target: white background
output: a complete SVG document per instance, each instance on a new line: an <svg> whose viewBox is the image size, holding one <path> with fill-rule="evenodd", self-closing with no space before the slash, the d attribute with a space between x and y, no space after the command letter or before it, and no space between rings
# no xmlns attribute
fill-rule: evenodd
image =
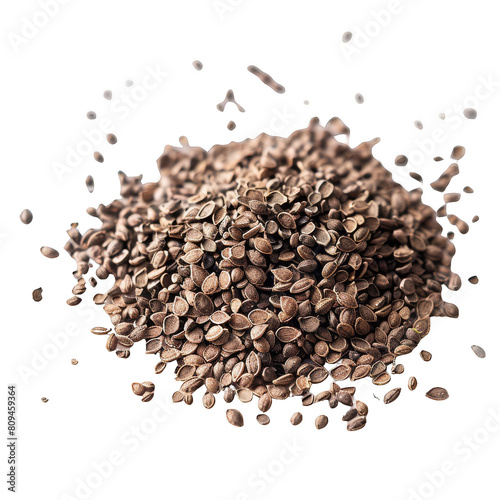
<svg viewBox="0 0 500 500"><path fill-rule="evenodd" d="M492 0L308 1L191 1L71 0L57 3L48 19L37 0L3 1L0 14L2 75L0 82L2 195L0 199L2 345L0 367L4 402L8 383L18 384L18 499L114 498L263 499L313 497L317 498L462 499L474 497L497 498L500 431L498 299L498 158L500 95L498 8ZM212 410L203 409L199 394L191 407L170 404L176 385L170 370L154 376L155 356L145 356L138 345L126 361L105 350L104 339L88 333L92 326L107 325L107 316L88 299L76 309L64 304L71 295L73 262L62 249L70 222L79 221L83 231L94 223L84 209L118 197L118 169L154 182L158 177L155 163L165 144L177 144L180 135L203 147L257 135L263 130L284 136L306 125L314 115L324 122L337 115L351 128L353 145L380 135L375 154L407 189L417 187L404 168L393 167L396 154L409 155L411 167L425 178L425 200L438 208L443 196L427 187L449 165L452 146L464 145L468 150L448 191L459 192L468 184L476 190L451 208L466 221L479 214L468 235L456 235L457 255L452 266L464 279L461 291L445 295L460 306L460 320L433 319L431 333L420 345L434 354L431 362L423 363L417 352L401 359L407 370L383 388L362 381L356 395L371 407L366 428L349 434L341 420L345 408L330 410L326 402L302 410L299 398L273 404L270 426L258 426L256 401L243 407L246 423L242 429L231 427L224 418L227 406L220 397ZM66 163L67 148L85 147L86 134L94 135L106 162L99 164L89 155L58 177L54 165ZM245 69L250 64L257 65L286 87L286 94L276 94ZM131 382L153 380L157 387L154 400L146 404L131 393ZM231 104L223 114L215 109L230 87L247 113L240 113ZM424 393L433 386L445 386L452 397L443 403L428 400ZM99 137L104 118L109 118L119 143L112 147ZM374 398L397 386L405 390L390 407ZM60 249L61 257L51 262L39 253L42 244ZM330 417L329 427L317 432L313 419L323 412ZM33 210L35 220L27 227L18 218L24 207ZM288 423L291 413L303 410L304 422L296 429ZM485 347L488 356L482 361L471 352L472 343ZM478 109L476 121L463 119L463 105ZM96 191L89 195L83 182L89 173L95 177ZM30 292L40 286L44 288L44 301L34 304ZM406 388L409 375L418 377L418 389L411 394ZM353 41L343 45L340 38L347 29L354 33ZM200 73L191 66L196 58L205 64ZM2 471L6 471L7 449L2 445ZM95 122L85 119L89 109L98 113ZM102 98L105 89L113 90L112 102ZM363 93L365 104L356 104L354 94ZM479 285L468 284L470 275L479 275ZM425 124L421 132L412 125L416 118ZM231 133L225 126L230 119L238 125ZM439 164L431 160L437 154L446 159ZM157 72L156 86L146 75ZM8 487L2 478L1 498Z"/></svg>

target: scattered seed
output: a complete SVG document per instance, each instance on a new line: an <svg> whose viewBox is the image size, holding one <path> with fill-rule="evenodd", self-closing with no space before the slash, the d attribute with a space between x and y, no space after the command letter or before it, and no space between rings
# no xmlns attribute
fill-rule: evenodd
<svg viewBox="0 0 500 500"><path fill-rule="evenodd" d="M431 360L432 359L432 355L430 352L423 350L420 353L420 357L425 361L427 362Z"/></svg>
<svg viewBox="0 0 500 500"><path fill-rule="evenodd" d="M22 211L20 215L20 219L22 222L22 223L27 225L31 223L33 219L33 215L31 211L27 209L26 209Z"/></svg>
<svg viewBox="0 0 500 500"><path fill-rule="evenodd" d="M32 297L35 302L39 302L43 299L42 295L43 289L41 288L36 288L32 293Z"/></svg>
<svg viewBox="0 0 500 500"><path fill-rule="evenodd" d="M419 130L422 130L423 129L423 125L421 121L418 120L414 121L414 123L415 127Z"/></svg>
<svg viewBox="0 0 500 500"><path fill-rule="evenodd" d="M437 401L441 401L445 400L449 398L449 395L446 389L438 387L436 387L426 392L426 397Z"/></svg>
<svg viewBox="0 0 500 500"><path fill-rule="evenodd" d="M107 142L112 145L113 145L117 143L117 139L116 135L112 134L107 134L106 137Z"/></svg>
<svg viewBox="0 0 500 500"><path fill-rule="evenodd" d="M408 162L408 158L404 155L398 155L395 159L395 164L398 166L406 166Z"/></svg>
<svg viewBox="0 0 500 500"><path fill-rule="evenodd" d="M259 414L256 418L258 423L261 425L267 425L270 423L270 419L268 415L263 414Z"/></svg>
<svg viewBox="0 0 500 500"><path fill-rule="evenodd" d="M203 68L203 64L198 60L194 60L192 64L194 68L198 71L201 71Z"/></svg>
<svg viewBox="0 0 500 500"><path fill-rule="evenodd" d="M43 255L48 258L51 259L53 259L59 257L59 252L51 247L43 246L40 250L42 254Z"/></svg>
<svg viewBox="0 0 500 500"><path fill-rule="evenodd" d="M89 192L92 193L93 193L94 189L94 180L92 176L90 174L86 179L86 186Z"/></svg>
<svg viewBox="0 0 500 500"><path fill-rule="evenodd" d="M355 95L355 99L356 103L360 104L364 103L364 98L362 94L358 93L356 94Z"/></svg>
<svg viewBox="0 0 500 500"><path fill-rule="evenodd" d="M315 421L315 425L317 429L322 429L328 425L328 417L324 415L321 415L317 417Z"/></svg>
<svg viewBox="0 0 500 500"><path fill-rule="evenodd" d="M342 37L342 42L344 43L348 43L352 38L352 32L348 31L344 33Z"/></svg>
<svg viewBox="0 0 500 500"><path fill-rule="evenodd" d="M302 422L303 418L302 414L299 412L295 412L292 416L290 420L292 425L297 426L295 425L299 425Z"/></svg>
<svg viewBox="0 0 500 500"><path fill-rule="evenodd" d="M44 397L42 397L41 400L43 403L47 403L49 400L48 398Z"/></svg>
<svg viewBox="0 0 500 500"><path fill-rule="evenodd" d="M471 120L476 118L477 116L477 112L475 109L471 108L467 108L465 109L464 109L463 113L466 119L471 119Z"/></svg>
<svg viewBox="0 0 500 500"><path fill-rule="evenodd" d="M243 427L244 423L244 420L242 415L238 410L232 409L228 409L226 412L226 417L229 423L234 426L239 427Z"/></svg>
<svg viewBox="0 0 500 500"><path fill-rule="evenodd" d="M103 97L107 100L111 100L112 98L112 91L108 90L107 90L103 93Z"/></svg>
<svg viewBox="0 0 500 500"><path fill-rule="evenodd" d="M418 384L417 380L413 375L411 378L410 376L408 383L408 387L410 391L414 391L416 388Z"/></svg>
<svg viewBox="0 0 500 500"><path fill-rule="evenodd" d="M399 396L401 392L401 388L396 388L391 390L384 396L383 400L384 404L389 404L395 401Z"/></svg>
<svg viewBox="0 0 500 500"><path fill-rule="evenodd" d="M98 162L103 164L104 158L102 154L98 152L94 152L94 159Z"/></svg>
<svg viewBox="0 0 500 500"><path fill-rule="evenodd" d="M474 353L480 358L485 358L486 356L486 354L483 348L479 346L475 345L471 345L473 346L471 347Z"/></svg>
<svg viewBox="0 0 500 500"><path fill-rule="evenodd" d="M71 364L73 365L77 365L79 363L77 359L73 358L72 357Z"/></svg>

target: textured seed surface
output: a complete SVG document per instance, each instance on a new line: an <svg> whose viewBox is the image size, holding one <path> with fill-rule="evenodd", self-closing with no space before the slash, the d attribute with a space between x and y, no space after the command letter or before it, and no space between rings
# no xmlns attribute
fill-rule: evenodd
<svg viewBox="0 0 500 500"><path fill-rule="evenodd" d="M442 401L448 399L449 397L448 391L446 389L439 387L435 387L427 392L426 395L429 398L438 401Z"/></svg>

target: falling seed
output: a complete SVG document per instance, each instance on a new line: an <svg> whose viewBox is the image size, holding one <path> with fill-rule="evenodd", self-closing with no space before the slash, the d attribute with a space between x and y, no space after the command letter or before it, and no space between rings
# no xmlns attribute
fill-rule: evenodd
<svg viewBox="0 0 500 500"><path fill-rule="evenodd" d="M108 100L111 100L112 98L112 91L108 90L107 90L103 93L103 97Z"/></svg>
<svg viewBox="0 0 500 500"><path fill-rule="evenodd" d="M344 43L348 43L352 38L352 32L348 31L344 33L342 37L342 42Z"/></svg>
<svg viewBox="0 0 500 500"><path fill-rule="evenodd" d="M415 172L411 172L409 173L410 177L411 177L421 183L423 183L423 179L421 175Z"/></svg>
<svg viewBox="0 0 500 500"><path fill-rule="evenodd" d="M395 401L399 396L401 392L401 388L396 388L391 390L384 396L383 400L384 404L389 404Z"/></svg>
<svg viewBox="0 0 500 500"><path fill-rule="evenodd" d="M355 96L355 101L359 104L365 103L364 102L364 98L362 94L358 93Z"/></svg>
<svg viewBox="0 0 500 500"><path fill-rule="evenodd" d="M102 163L103 163L104 159L103 155L100 153L96 151L95 153L94 151L94 158L97 162Z"/></svg>
<svg viewBox="0 0 500 500"><path fill-rule="evenodd" d="M281 94L285 92L285 88L280 84L275 81L271 76L253 65L247 67L248 71L258 77L264 84L268 86L277 93Z"/></svg>
<svg viewBox="0 0 500 500"><path fill-rule="evenodd" d="M203 68L203 64L198 60L194 60L192 64L194 68L198 71L201 71Z"/></svg>
<svg viewBox="0 0 500 500"><path fill-rule="evenodd" d="M459 193L448 193L443 196L445 203L453 203L458 202L461 198L461 194Z"/></svg>
<svg viewBox="0 0 500 500"><path fill-rule="evenodd" d="M418 384L417 380L413 375L411 378L410 376L408 383L408 387L410 391L414 391L416 388Z"/></svg>
<svg viewBox="0 0 500 500"><path fill-rule="evenodd" d="M90 193L93 193L94 189L94 180L92 176L90 175L88 176L87 177L85 182L87 188Z"/></svg>
<svg viewBox="0 0 500 500"><path fill-rule="evenodd" d="M458 145L454 147L451 154L451 158L455 160L460 160L464 156L466 151L464 147Z"/></svg>
<svg viewBox="0 0 500 500"><path fill-rule="evenodd" d="M59 256L59 252L56 250L52 248L47 246L43 246L40 250L42 254L43 255L48 258L51 259L57 258Z"/></svg>
<svg viewBox="0 0 500 500"><path fill-rule="evenodd" d="M233 130L236 128L236 125L234 121L229 121L231 122L228 122L227 126L228 130L232 131Z"/></svg>
<svg viewBox="0 0 500 500"><path fill-rule="evenodd" d="M464 193L470 194L474 193L474 191L471 187L467 186L466 185L463 189Z"/></svg>
<svg viewBox="0 0 500 500"><path fill-rule="evenodd" d="M32 293L32 297L35 302L39 302L41 301L43 297L42 296L43 289L41 288L36 288Z"/></svg>
<svg viewBox="0 0 500 500"><path fill-rule="evenodd" d="M463 113L465 117L465 118L473 120L474 118L475 120L477 116L477 112L475 109L471 108L468 108L464 109Z"/></svg>
<svg viewBox="0 0 500 500"><path fill-rule="evenodd" d="M189 147L189 142L187 137L185 136L180 136L179 139L179 143L184 147Z"/></svg>
<svg viewBox="0 0 500 500"><path fill-rule="evenodd" d="M473 351L478 357L482 359L486 357L486 354L483 348L479 346L475 345L472 345L471 347Z"/></svg>
<svg viewBox="0 0 500 500"><path fill-rule="evenodd" d="M398 155L395 159L395 164L398 166L406 166L408 162L408 158L404 155Z"/></svg>
<svg viewBox="0 0 500 500"><path fill-rule="evenodd" d="M478 277L474 275L475 276L471 276L468 280L471 284L478 284L479 280Z"/></svg>
<svg viewBox="0 0 500 500"><path fill-rule="evenodd" d="M325 428L328 424L328 417L324 415L321 415L317 417L315 421L315 425L317 429L321 429Z"/></svg>
<svg viewBox="0 0 500 500"><path fill-rule="evenodd" d="M89 280L90 285L95 288L97 286L97 282L95 278L93 277L92 276Z"/></svg>
<svg viewBox="0 0 500 500"><path fill-rule="evenodd" d="M229 423L234 426L239 427L243 427L244 423L243 415L237 410L233 409L228 409L226 412L226 417Z"/></svg>
<svg viewBox="0 0 500 500"><path fill-rule="evenodd" d="M106 137L108 143L112 145L116 144L117 142L117 137L113 134L107 134Z"/></svg>
<svg viewBox="0 0 500 500"><path fill-rule="evenodd" d="M472 223L477 223L475 222L479 221L479 216L475 215L472 219Z"/></svg>
<svg viewBox="0 0 500 500"><path fill-rule="evenodd" d="M415 127L419 130L422 130L423 129L423 125L421 121L418 120L414 121L414 123Z"/></svg>
<svg viewBox="0 0 500 500"><path fill-rule="evenodd" d="M76 306L81 303L82 300L81 297L74 296L72 297L66 301L67 304L71 306Z"/></svg>
<svg viewBox="0 0 500 500"><path fill-rule="evenodd" d="M309 105L310 103L310 101L308 100L304 100L304 105Z"/></svg>
<svg viewBox="0 0 500 500"><path fill-rule="evenodd" d="M133 81L131 80L127 80L125 83L126 88L127 87L129 87L133 86Z"/></svg>
<svg viewBox="0 0 500 500"><path fill-rule="evenodd" d="M439 113L439 117L441 120L445 120L446 116L445 113Z"/></svg>
<svg viewBox="0 0 500 500"><path fill-rule="evenodd" d="M42 397L41 400L43 403L47 403L49 401L48 398L44 397Z"/></svg>
<svg viewBox="0 0 500 500"><path fill-rule="evenodd" d="M432 359L432 355L430 352L423 350L420 353L420 357L425 361L427 362L431 360Z"/></svg>
<svg viewBox="0 0 500 500"><path fill-rule="evenodd" d="M454 232L450 231L447 234L448 239L453 240L455 235Z"/></svg>
<svg viewBox="0 0 500 500"><path fill-rule="evenodd" d="M74 358L71 360L71 364L73 365L77 365L78 364L78 360Z"/></svg>
<svg viewBox="0 0 500 500"><path fill-rule="evenodd" d="M445 217L447 214L447 209L446 205L442 205L444 206L439 207L437 211L436 212L437 217Z"/></svg>
<svg viewBox="0 0 500 500"><path fill-rule="evenodd" d="M437 157L434 157L434 161L437 162L443 161L443 158L439 156L435 156Z"/></svg>
<svg viewBox="0 0 500 500"><path fill-rule="evenodd" d="M448 399L449 397L448 391L446 389L438 387L435 387L427 392L425 396L431 399L438 401L442 401Z"/></svg>
<svg viewBox="0 0 500 500"><path fill-rule="evenodd" d="M27 225L31 223L33 219L33 215L31 211L27 209L25 209L21 212L20 217L20 221L21 219L22 223Z"/></svg>
<svg viewBox="0 0 500 500"><path fill-rule="evenodd" d="M299 412L295 412L292 416L290 420L291 424L295 426L300 424L302 422L303 418L302 414Z"/></svg>
<svg viewBox="0 0 500 500"><path fill-rule="evenodd" d="M258 423L261 425L267 425L270 423L270 419L268 415L263 414L259 414L256 418Z"/></svg>
<svg viewBox="0 0 500 500"><path fill-rule="evenodd" d="M224 100L222 101L216 106L219 111L224 112L225 108L228 103L234 103L237 108L240 112L245 112L245 109L241 106L235 101L234 93L231 89L227 91L227 92Z"/></svg>

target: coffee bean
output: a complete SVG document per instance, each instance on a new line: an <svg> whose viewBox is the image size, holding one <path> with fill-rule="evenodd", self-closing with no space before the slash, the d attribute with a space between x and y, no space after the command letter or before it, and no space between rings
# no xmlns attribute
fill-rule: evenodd
<svg viewBox="0 0 500 500"><path fill-rule="evenodd" d="M145 385L138 383L133 383L132 386L132 390L136 395L141 396L146 392L146 387L143 386Z"/></svg>
<svg viewBox="0 0 500 500"><path fill-rule="evenodd" d="M43 246L40 250L42 254L43 255L48 258L53 259L58 257L59 256L59 252L51 247Z"/></svg>
<svg viewBox="0 0 500 500"><path fill-rule="evenodd" d="M412 391L416 389L417 385L417 379L413 376L409 378L408 385L410 391Z"/></svg>
<svg viewBox="0 0 500 500"><path fill-rule="evenodd" d="M258 414L256 418L258 423L261 425L268 425L270 422L270 417L264 414Z"/></svg>
<svg viewBox="0 0 500 500"><path fill-rule="evenodd" d="M466 119L475 119L477 116L477 112L475 109L471 108L467 108L465 109L464 109L463 113Z"/></svg>
<svg viewBox="0 0 500 500"><path fill-rule="evenodd" d="M471 347L474 353L480 358L485 358L486 356L486 354L483 348L479 346L475 345L474 345Z"/></svg>
<svg viewBox="0 0 500 500"><path fill-rule="evenodd" d="M322 429L328 425L328 417L324 415L321 415L317 417L315 421L315 425L317 429Z"/></svg>
<svg viewBox="0 0 500 500"><path fill-rule="evenodd" d="M303 418L302 414L299 412L295 412L292 416L290 420L292 425L297 426L295 425L299 425L302 422Z"/></svg>
<svg viewBox="0 0 500 500"><path fill-rule="evenodd" d="M399 396L401 392L401 388L396 388L391 390L384 396L383 400L384 404L389 404L395 401Z"/></svg>
<svg viewBox="0 0 500 500"><path fill-rule="evenodd" d="M27 225L31 223L33 219L33 215L31 211L27 209L25 209L21 212L20 217L20 221L21 219L22 223Z"/></svg>
<svg viewBox="0 0 500 500"><path fill-rule="evenodd" d="M448 399L449 397L448 391L446 389L438 387L436 387L426 392L426 397L438 401L442 401Z"/></svg>
<svg viewBox="0 0 500 500"><path fill-rule="evenodd" d="M432 355L430 352L423 350L420 353L420 357L425 361L427 362L431 360L432 359Z"/></svg>
<svg viewBox="0 0 500 500"><path fill-rule="evenodd" d="M35 302L39 302L43 299L42 295L43 289L41 288L36 288L32 293L32 297Z"/></svg>
<svg viewBox="0 0 500 500"><path fill-rule="evenodd" d="M238 410L232 409L230 409L226 411L226 417L229 423L234 426L238 427L242 427L244 424L244 420L242 415Z"/></svg>
<svg viewBox="0 0 500 500"><path fill-rule="evenodd" d="M474 191L471 187L467 186L466 185L463 189L464 193L470 194L474 193Z"/></svg>
<svg viewBox="0 0 500 500"><path fill-rule="evenodd" d="M366 418L363 416L359 416L349 421L347 425L347 430L350 431L356 431L362 429L366 424Z"/></svg>

